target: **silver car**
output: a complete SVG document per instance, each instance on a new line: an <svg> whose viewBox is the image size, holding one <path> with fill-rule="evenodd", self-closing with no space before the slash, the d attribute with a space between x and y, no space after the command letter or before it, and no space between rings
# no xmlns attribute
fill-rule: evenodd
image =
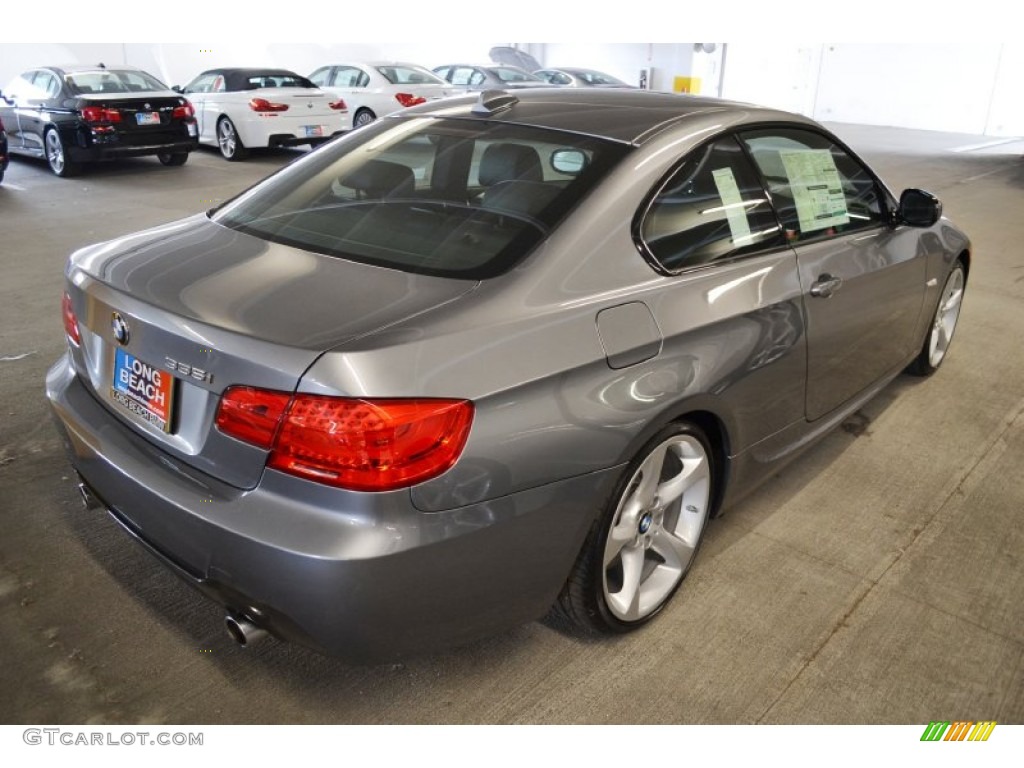
<svg viewBox="0 0 1024 768"><path fill-rule="evenodd" d="M63 314L69 349L48 372L47 392L88 501L100 505L176 572L225 607L231 636L246 644L265 632L359 660L391 658L463 642L557 611L604 633L630 631L656 616L685 579L709 520L862 405L904 369L928 375L943 362L954 332L971 259L969 242L927 192L910 189L897 198L851 150L817 123L791 114L711 99L620 89L587 92L540 89L467 96L405 110L324 146L211 212L80 250L68 262Z"/></svg>

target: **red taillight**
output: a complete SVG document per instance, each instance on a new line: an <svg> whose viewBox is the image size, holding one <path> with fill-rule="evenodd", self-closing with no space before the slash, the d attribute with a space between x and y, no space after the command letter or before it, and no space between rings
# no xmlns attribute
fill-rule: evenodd
<svg viewBox="0 0 1024 768"><path fill-rule="evenodd" d="M80 346L81 340L77 318L74 311L69 293L65 291L62 297L62 315L64 327L67 337L76 346Z"/></svg>
<svg viewBox="0 0 1024 768"><path fill-rule="evenodd" d="M259 112L281 112L286 111L290 108L287 104L271 102L262 98L252 98L249 103L249 107L254 111Z"/></svg>
<svg viewBox="0 0 1024 768"><path fill-rule="evenodd" d="M174 108L172 115L172 119L186 119L194 117L195 112L191 103L186 100L185 103Z"/></svg>
<svg viewBox="0 0 1024 768"><path fill-rule="evenodd" d="M216 418L217 427L226 434L269 450L273 445L273 439L291 397L291 394L241 386L228 388L224 393L220 402Z"/></svg>
<svg viewBox="0 0 1024 768"><path fill-rule="evenodd" d="M426 102L426 98L408 93L396 93L395 96L396 100L400 103L402 107L409 107L424 103Z"/></svg>
<svg viewBox="0 0 1024 768"><path fill-rule="evenodd" d="M386 491L409 486L439 476L455 463L466 444L473 416L473 404L464 400L428 399L360 399L298 394L288 404L288 394L235 386L225 392L217 416L217 426L226 433L271 450L267 466L310 480L356 491Z"/></svg>
<svg viewBox="0 0 1024 768"><path fill-rule="evenodd" d="M120 123L122 118L121 114L118 110L95 106L89 106L82 109L82 116L85 121L89 123Z"/></svg>
<svg viewBox="0 0 1024 768"><path fill-rule="evenodd" d="M343 99L339 99L328 104L330 109L339 111L342 110L347 110L347 104Z"/></svg>

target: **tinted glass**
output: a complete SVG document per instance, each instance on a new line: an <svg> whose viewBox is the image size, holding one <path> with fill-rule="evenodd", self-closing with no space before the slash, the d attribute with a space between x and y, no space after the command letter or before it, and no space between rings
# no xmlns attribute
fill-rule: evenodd
<svg viewBox="0 0 1024 768"><path fill-rule="evenodd" d="M863 165L823 134L799 129L767 129L742 133L741 137L764 178L790 241L825 238L883 224L888 219L883 195L876 181Z"/></svg>
<svg viewBox="0 0 1024 768"><path fill-rule="evenodd" d="M344 140L309 155L213 214L217 222L268 240L342 258L414 272L480 280L501 273L518 263L607 172L629 149L622 145L577 135L481 121L409 118L379 121ZM570 148L586 156L585 168L575 176L560 173L551 168L552 153Z"/></svg>
<svg viewBox="0 0 1024 768"><path fill-rule="evenodd" d="M246 75L231 83L230 90L250 90L264 88L277 88L281 87L300 88L315 88L314 84L307 78L292 74L272 73L264 74L256 73L254 74Z"/></svg>
<svg viewBox="0 0 1024 768"><path fill-rule="evenodd" d="M672 272L784 244L777 219L753 170L736 140L729 137L704 146L689 155L654 196L642 220L639 234L648 251L662 267Z"/></svg>
<svg viewBox="0 0 1024 768"><path fill-rule="evenodd" d="M124 70L96 70L65 75L65 81L73 93L81 94L104 93L124 93L168 90L167 86L145 72Z"/></svg>

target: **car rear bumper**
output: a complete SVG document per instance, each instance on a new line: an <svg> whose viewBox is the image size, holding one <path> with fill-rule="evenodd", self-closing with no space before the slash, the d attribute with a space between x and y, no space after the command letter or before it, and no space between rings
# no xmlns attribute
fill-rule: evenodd
<svg viewBox="0 0 1024 768"><path fill-rule="evenodd" d="M255 490L238 490L185 466L135 434L107 411L74 373L65 354L48 372L46 390L73 464L86 485L119 522L183 578L232 612L246 615L276 635L357 661L376 661L421 653L478 638L542 616L557 596L594 518L618 475L618 468L576 477L489 501L443 512L425 513L413 508L408 491L379 494L340 492L267 470Z"/></svg>
<svg viewBox="0 0 1024 768"><path fill-rule="evenodd" d="M262 148L284 146L293 146L320 143L347 131L344 119L337 115L294 115L287 113L271 113L273 116L247 116L236 121L235 126L242 143L249 148Z"/></svg>
<svg viewBox="0 0 1024 768"><path fill-rule="evenodd" d="M192 152L198 148L198 140L193 138L187 138L179 141L155 144L101 143L92 143L85 146L77 144L67 147L66 151L73 162L89 162L121 158L148 156L163 154L176 154Z"/></svg>

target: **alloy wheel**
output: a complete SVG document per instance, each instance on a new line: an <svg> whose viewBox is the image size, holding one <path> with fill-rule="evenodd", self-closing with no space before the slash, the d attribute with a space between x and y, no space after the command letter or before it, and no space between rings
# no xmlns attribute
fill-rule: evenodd
<svg viewBox="0 0 1024 768"><path fill-rule="evenodd" d="M681 433L670 437L655 447L643 460L626 487L611 522L604 549L602 582L605 601L614 618L627 623L643 621L657 611L672 594L686 573L693 559L709 514L711 494L711 472L708 453L701 441L691 434Z"/></svg>

